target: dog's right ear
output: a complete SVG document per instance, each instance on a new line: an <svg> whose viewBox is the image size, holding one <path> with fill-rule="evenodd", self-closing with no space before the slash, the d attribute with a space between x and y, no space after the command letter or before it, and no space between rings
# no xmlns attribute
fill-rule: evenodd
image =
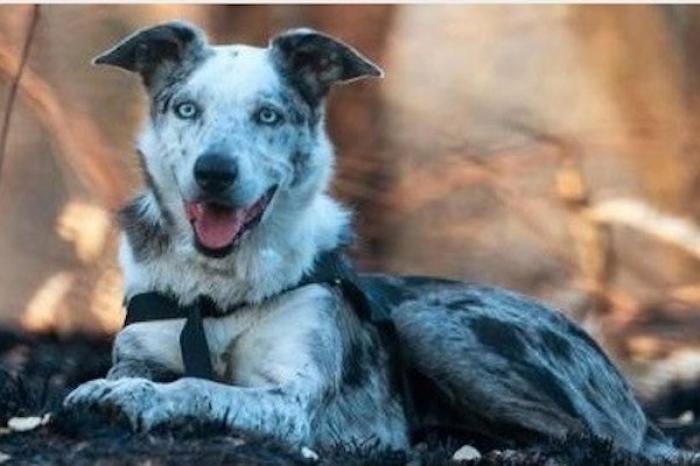
<svg viewBox="0 0 700 466"><path fill-rule="evenodd" d="M176 70L196 62L204 56L207 44L206 37L200 29L188 23L176 21L163 24L137 31L93 59L93 64L115 66L132 72L139 73L147 87L152 87L157 80Z"/></svg>

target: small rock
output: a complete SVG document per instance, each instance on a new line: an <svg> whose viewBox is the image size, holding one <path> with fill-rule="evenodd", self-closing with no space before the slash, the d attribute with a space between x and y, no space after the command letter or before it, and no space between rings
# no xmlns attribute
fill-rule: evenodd
<svg viewBox="0 0 700 466"><path fill-rule="evenodd" d="M242 446L246 444L245 440L239 437L230 437L226 440L234 447L238 447Z"/></svg>
<svg viewBox="0 0 700 466"><path fill-rule="evenodd" d="M688 425L694 422L695 416L693 411L688 410L688 411L683 412L677 419L680 425Z"/></svg>
<svg viewBox="0 0 700 466"><path fill-rule="evenodd" d="M10 431L21 432L29 431L41 426L48 424L51 419L51 413L47 413L42 416L14 417L9 419L7 425Z"/></svg>
<svg viewBox="0 0 700 466"><path fill-rule="evenodd" d="M3 463L9 461L11 458L11 456L5 453L0 451L0 463Z"/></svg>
<svg viewBox="0 0 700 466"><path fill-rule="evenodd" d="M301 448L301 455L304 459L314 461L318 461L320 457L319 456L316 452L305 446Z"/></svg>
<svg viewBox="0 0 700 466"><path fill-rule="evenodd" d="M453 455L452 460L455 461L468 461L480 459L481 455L479 451L475 448L470 445L464 445L456 451Z"/></svg>
<svg viewBox="0 0 700 466"><path fill-rule="evenodd" d="M695 420L695 413L690 410L684 412L675 418L660 418L658 422L664 427L677 427L686 426L692 424Z"/></svg>
<svg viewBox="0 0 700 466"><path fill-rule="evenodd" d="M31 416L29 417L14 417L8 420L7 427L13 431L18 432L23 432L32 430L42 425L43 418L38 416Z"/></svg>

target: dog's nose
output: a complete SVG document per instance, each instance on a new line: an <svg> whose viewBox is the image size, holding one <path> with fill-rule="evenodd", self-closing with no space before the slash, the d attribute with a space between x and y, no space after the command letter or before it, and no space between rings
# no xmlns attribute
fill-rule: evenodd
<svg viewBox="0 0 700 466"><path fill-rule="evenodd" d="M212 193L218 193L223 191L230 187L235 181L238 174L238 168L236 162L232 157L224 155L220 153L207 153L200 156L195 163L194 170L194 176L197 183L203 190Z"/></svg>

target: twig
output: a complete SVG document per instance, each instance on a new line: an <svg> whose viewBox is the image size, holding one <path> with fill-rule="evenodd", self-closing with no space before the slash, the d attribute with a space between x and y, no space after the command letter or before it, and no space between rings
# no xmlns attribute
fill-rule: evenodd
<svg viewBox="0 0 700 466"><path fill-rule="evenodd" d="M31 9L31 14L29 26L27 32L21 53L20 60L15 74L11 81L1 128L0 131L0 181L2 178L2 170L5 157L11 119L20 81L29 55L29 52L39 18L39 5L33 5Z"/></svg>
<svg viewBox="0 0 700 466"><path fill-rule="evenodd" d="M67 102L62 102L50 86L27 65L19 82L19 94L58 146L60 153L79 178L100 200L102 204L110 209L117 209L126 198L127 190L120 173L114 169L114 161L119 159L97 126L83 113L75 111ZM0 74L11 76L18 67L18 58L0 36Z"/></svg>
<svg viewBox="0 0 700 466"><path fill-rule="evenodd" d="M692 220L672 215L661 211L637 199L618 198L601 202L590 207L587 212L593 221L605 224L614 224L623 225L645 233L659 240L675 245L694 257L700 259L700 229Z"/></svg>

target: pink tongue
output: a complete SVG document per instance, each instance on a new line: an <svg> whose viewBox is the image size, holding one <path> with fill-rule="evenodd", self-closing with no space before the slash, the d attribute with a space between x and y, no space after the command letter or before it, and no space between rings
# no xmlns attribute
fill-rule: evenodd
<svg viewBox="0 0 700 466"><path fill-rule="evenodd" d="M219 208L203 203L197 203L187 205L187 213L194 225L195 232L200 243L204 246L211 249L220 249L230 245L243 226L246 219L246 213L245 209L231 209Z"/></svg>

